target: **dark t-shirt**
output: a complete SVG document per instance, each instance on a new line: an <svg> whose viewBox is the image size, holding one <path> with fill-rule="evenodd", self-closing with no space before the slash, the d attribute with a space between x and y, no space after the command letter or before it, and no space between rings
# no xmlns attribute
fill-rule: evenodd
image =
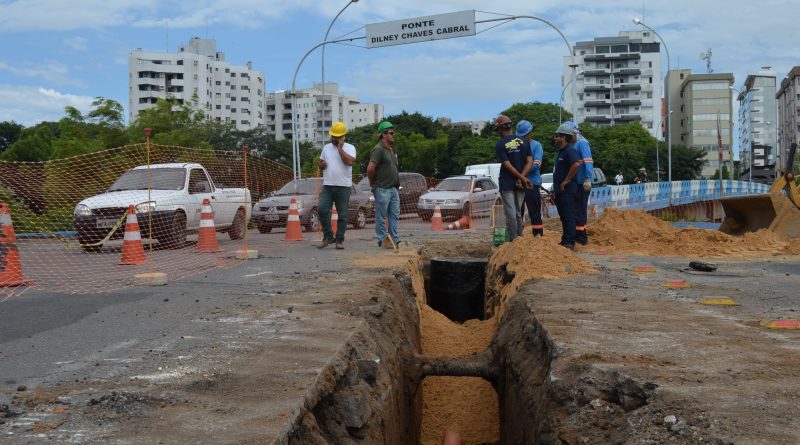
<svg viewBox="0 0 800 445"><path fill-rule="evenodd" d="M370 154L370 162L376 162L376 171L374 180L372 186L383 188L399 187L400 183L399 177L398 160L396 154L392 151L388 150L381 140L373 149Z"/></svg>
<svg viewBox="0 0 800 445"><path fill-rule="evenodd" d="M562 193L561 184L566 178L572 164L580 161L578 154L573 144L569 144L563 148L558 150L553 175L553 191L556 193ZM577 173L565 188L563 192L568 193L576 193L578 185L577 180Z"/></svg>
<svg viewBox="0 0 800 445"><path fill-rule="evenodd" d="M523 139L512 134L501 139L496 145L496 160L501 163L507 160L511 163L520 174L525 166L527 156L531 156L531 151L529 143ZM505 167L501 165L498 181L500 190L514 190L517 178L510 173Z"/></svg>

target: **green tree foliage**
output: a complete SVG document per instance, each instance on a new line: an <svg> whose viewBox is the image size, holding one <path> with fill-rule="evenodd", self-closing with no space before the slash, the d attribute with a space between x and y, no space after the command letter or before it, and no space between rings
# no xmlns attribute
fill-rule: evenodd
<svg viewBox="0 0 800 445"><path fill-rule="evenodd" d="M143 143L146 139L144 128L151 128L151 142L158 144L187 147L206 148L211 149L212 145L205 139L211 130L217 126L206 119L204 112L199 109L196 95L188 102L182 102L173 98L159 99L154 107L141 111L137 119L128 127L128 140L133 143Z"/></svg>
<svg viewBox="0 0 800 445"><path fill-rule="evenodd" d="M60 136L59 124L52 122L43 122L31 127L25 128L22 132L19 139L0 155L0 160L11 161L21 161L32 162L48 160L53 156L53 141Z"/></svg>
<svg viewBox="0 0 800 445"><path fill-rule="evenodd" d="M0 154L17 141L25 127L24 126L13 121L4 121L0 123Z"/></svg>

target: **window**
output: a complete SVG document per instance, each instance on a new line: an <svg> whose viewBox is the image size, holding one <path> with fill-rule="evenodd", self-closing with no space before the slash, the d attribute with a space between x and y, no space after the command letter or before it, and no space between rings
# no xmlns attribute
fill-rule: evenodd
<svg viewBox="0 0 800 445"><path fill-rule="evenodd" d="M204 171L200 169L193 169L190 171L189 184L189 193L193 194L198 193L210 193L213 191L210 182L207 177Z"/></svg>
<svg viewBox="0 0 800 445"><path fill-rule="evenodd" d="M730 84L727 82L696 82L692 84L692 91L703 90L727 90Z"/></svg>
<svg viewBox="0 0 800 445"><path fill-rule="evenodd" d="M183 62L183 60L178 60L177 63L177 65L183 65L184 60Z"/></svg>
<svg viewBox="0 0 800 445"><path fill-rule="evenodd" d="M217 81L216 80L215 85L219 86L221 85L221 81Z"/></svg>

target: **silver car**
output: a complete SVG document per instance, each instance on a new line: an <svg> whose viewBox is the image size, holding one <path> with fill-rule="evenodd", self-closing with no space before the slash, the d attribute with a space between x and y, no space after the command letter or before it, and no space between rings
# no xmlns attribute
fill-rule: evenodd
<svg viewBox="0 0 800 445"><path fill-rule="evenodd" d="M319 194L322 187L322 178L309 178L307 179L298 179L291 181L267 197L257 202L253 208L251 220L261 233L269 233L274 227L285 227L292 196L296 199L301 225L308 231L318 231L321 226L318 210ZM358 194L355 187L351 186L351 191L348 212L348 223L358 230L365 227L370 204L368 198Z"/></svg>
<svg viewBox="0 0 800 445"><path fill-rule="evenodd" d="M422 195L419 199L417 206L418 215L426 222L431 220L435 208L438 203L443 218L450 218L457 219L464 215L474 216L479 215L489 215L493 205L501 203L499 189L495 182L489 177L480 177L463 175L446 178L431 191Z"/></svg>

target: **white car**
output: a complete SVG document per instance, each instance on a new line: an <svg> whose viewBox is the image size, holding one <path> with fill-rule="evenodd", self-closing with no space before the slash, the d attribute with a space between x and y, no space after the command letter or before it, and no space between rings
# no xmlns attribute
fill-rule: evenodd
<svg viewBox="0 0 800 445"><path fill-rule="evenodd" d="M551 173L543 173L545 174L541 174L541 176L542 182L541 187L549 193L553 193L553 174Z"/></svg>
<svg viewBox="0 0 800 445"><path fill-rule="evenodd" d="M161 244L170 248L180 248L185 245L187 232L199 230L203 200L208 199L212 205L216 230L228 232L231 239L236 240L244 237L250 215L250 191L243 188L223 188L216 186L204 166L194 163L172 163L147 166L139 166L125 172L104 192L79 202L74 209L73 222L82 248L87 251L98 251L107 240L122 238L124 234L125 220L129 205L134 205L138 222L143 239L150 234ZM152 220L152 232L148 225Z"/></svg>
<svg viewBox="0 0 800 445"><path fill-rule="evenodd" d="M450 218L457 219L464 215L474 216L490 214L492 206L501 203L499 189L496 183L490 177L480 177L463 175L446 178L431 191L422 195L419 199L417 206L417 214L426 222L431 220L435 208L438 203L443 218Z"/></svg>

